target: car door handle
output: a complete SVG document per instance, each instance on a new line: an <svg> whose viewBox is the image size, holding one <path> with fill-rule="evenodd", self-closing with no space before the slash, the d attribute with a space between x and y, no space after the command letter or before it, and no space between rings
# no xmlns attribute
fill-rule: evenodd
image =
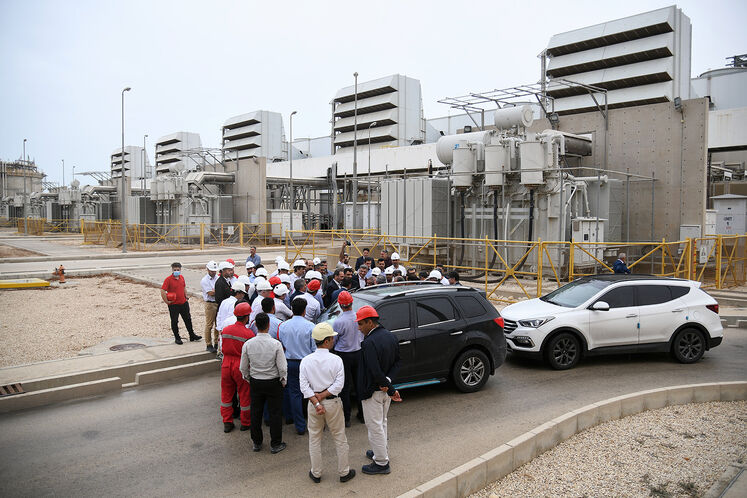
<svg viewBox="0 0 747 498"><path fill-rule="evenodd" d="M452 336L454 336L459 335L463 333L464 332L460 330L458 331L456 331L449 334Z"/></svg>
<svg viewBox="0 0 747 498"><path fill-rule="evenodd" d="M625 318L631 318L639 316L636 314L628 314L630 315L626 315Z"/></svg>
<svg viewBox="0 0 747 498"><path fill-rule="evenodd" d="M399 345L406 345L411 344L411 341L407 340L409 341L403 341L399 342Z"/></svg>
<svg viewBox="0 0 747 498"><path fill-rule="evenodd" d="M675 309L671 311L673 312L671 313L675 313L682 312L685 310L683 309Z"/></svg>

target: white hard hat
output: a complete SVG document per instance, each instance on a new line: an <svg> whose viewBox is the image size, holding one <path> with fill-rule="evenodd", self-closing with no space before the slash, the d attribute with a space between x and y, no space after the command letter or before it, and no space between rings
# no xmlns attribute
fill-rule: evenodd
<svg viewBox="0 0 747 498"><path fill-rule="evenodd" d="M306 262L303 260L299 259L294 262L293 265L294 268L299 267L306 267Z"/></svg>
<svg viewBox="0 0 747 498"><path fill-rule="evenodd" d="M224 262L219 263L218 268L220 270L231 268L231 269L234 268L234 265L226 261L222 261Z"/></svg>
<svg viewBox="0 0 747 498"><path fill-rule="evenodd" d="M214 261L209 261L206 265L207 270L212 271L217 271L219 267L218 268L218 263Z"/></svg>
<svg viewBox="0 0 747 498"><path fill-rule="evenodd" d="M260 276L267 277L268 275L268 273L266 269L264 268L260 268L256 270L255 275Z"/></svg>
<svg viewBox="0 0 747 498"><path fill-rule="evenodd" d="M391 261L400 260L400 255L396 252L394 252L391 256Z"/></svg>
<svg viewBox="0 0 747 498"><path fill-rule="evenodd" d="M280 262L280 261L284 261L284 257L282 256L278 256L274 258L276 259L275 260L276 264Z"/></svg>
<svg viewBox="0 0 747 498"><path fill-rule="evenodd" d="M391 267L387 267L384 272L387 275L392 275L394 271L394 269L390 266Z"/></svg>
<svg viewBox="0 0 747 498"><path fill-rule="evenodd" d="M277 265L278 271L283 270L290 270L290 268L289 264L285 261L284 260L279 262L278 263Z"/></svg>
<svg viewBox="0 0 747 498"><path fill-rule="evenodd" d="M248 276L246 275L242 275L238 277L238 281L244 284L245 285L252 285L252 283Z"/></svg>
<svg viewBox="0 0 747 498"><path fill-rule="evenodd" d="M307 280L317 279L321 281L322 280L322 276L320 272L315 270L311 270L306 273L305 278Z"/></svg>
<svg viewBox="0 0 747 498"><path fill-rule="evenodd" d="M276 296L282 296L287 295L289 291L287 286L286 285L281 283L275 287L274 291L273 291Z"/></svg>
<svg viewBox="0 0 747 498"><path fill-rule="evenodd" d="M280 274L278 276L281 281L281 282L290 284L290 276L286 274Z"/></svg>
<svg viewBox="0 0 747 498"><path fill-rule="evenodd" d="M377 276L381 274L381 269L378 267L374 267L371 271L373 276Z"/></svg>
<svg viewBox="0 0 747 498"><path fill-rule="evenodd" d="M272 285L267 280L263 279L256 284L256 287L257 291L272 291Z"/></svg>
<svg viewBox="0 0 747 498"><path fill-rule="evenodd" d="M248 269L256 267L252 261L247 261L246 264L246 268Z"/></svg>
<svg viewBox="0 0 747 498"><path fill-rule="evenodd" d="M321 264L321 259L317 257L313 259L313 265L316 265L314 266Z"/></svg>
<svg viewBox="0 0 747 498"><path fill-rule="evenodd" d="M442 276L440 272L436 270L432 270L429 274L428 279L434 278L435 279L439 281L442 279Z"/></svg>
<svg viewBox="0 0 747 498"><path fill-rule="evenodd" d="M246 293L246 289L245 284L238 280L234 282L233 282L231 286L231 289L235 291L239 291L245 293Z"/></svg>
<svg viewBox="0 0 747 498"><path fill-rule="evenodd" d="M268 280L265 278L260 276L255 278L254 282L255 288L259 283L260 282L264 280Z"/></svg>

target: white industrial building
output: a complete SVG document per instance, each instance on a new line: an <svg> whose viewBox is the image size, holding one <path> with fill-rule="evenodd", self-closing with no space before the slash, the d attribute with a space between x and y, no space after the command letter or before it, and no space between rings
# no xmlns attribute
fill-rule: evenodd
<svg viewBox="0 0 747 498"><path fill-rule="evenodd" d="M684 100L690 98L691 51L691 20L675 5L665 8L553 35L545 51L547 57L545 73L549 79L563 79L607 90L607 103L610 108L614 108L671 101L678 97ZM597 108L597 104L584 88L564 88L548 91L548 95L554 98L554 111L560 114L574 112L586 112ZM596 94L601 105L601 96Z"/></svg>
<svg viewBox="0 0 747 498"><path fill-rule="evenodd" d="M125 146L124 151L124 166L126 176L130 178L132 185L140 185L145 179L150 180L153 176L153 170L148 158L146 150L142 147L136 146ZM110 157L110 172L112 178L120 178L122 174L122 168L123 158L121 147L114 150Z"/></svg>
<svg viewBox="0 0 747 498"><path fill-rule="evenodd" d="M352 149L356 136L355 129L357 128L357 147L367 147L370 139L371 144L391 146L403 146L425 143L425 125L420 84L419 80L402 75L396 74L374 80L358 83L357 88L353 85L339 90L332 101L332 133L335 147L339 153Z"/></svg>
<svg viewBox="0 0 747 498"><path fill-rule="evenodd" d="M228 118L222 128L222 149L226 157L230 159L243 159L251 157L266 157L269 162L287 159L286 140L283 125L283 118L280 113L260 110Z"/></svg>
<svg viewBox="0 0 747 498"><path fill-rule="evenodd" d="M160 174L167 173L171 170L195 170L198 164L183 153L186 151L196 149L201 147L201 140L199 134L188 132L176 132L162 137L158 139L155 145L155 153L156 175Z"/></svg>

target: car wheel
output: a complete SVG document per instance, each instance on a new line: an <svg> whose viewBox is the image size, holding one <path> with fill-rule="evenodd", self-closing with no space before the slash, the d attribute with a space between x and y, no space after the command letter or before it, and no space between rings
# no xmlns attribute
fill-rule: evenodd
<svg viewBox="0 0 747 498"><path fill-rule="evenodd" d="M452 378L458 390L466 393L475 392L481 389L487 381L489 376L490 363L487 357L482 351L475 349L471 349L462 353L455 362L452 374Z"/></svg>
<svg viewBox="0 0 747 498"><path fill-rule="evenodd" d="M701 359L705 351L705 342L701 332L693 328L686 328L677 333L673 342L672 349L672 353L674 357L678 362L687 364L696 362Z"/></svg>
<svg viewBox="0 0 747 498"><path fill-rule="evenodd" d="M558 370L563 370L573 368L579 361L581 354L581 346L579 341L575 335L565 332L557 335L550 340L546 347L546 359L552 368Z"/></svg>

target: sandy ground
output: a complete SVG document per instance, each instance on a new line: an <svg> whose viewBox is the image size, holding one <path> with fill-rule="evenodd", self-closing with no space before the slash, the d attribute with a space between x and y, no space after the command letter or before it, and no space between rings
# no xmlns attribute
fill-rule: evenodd
<svg viewBox="0 0 747 498"><path fill-rule="evenodd" d="M688 404L650 411L597 426L582 432L573 437L472 496L479 498L518 497L530 496L545 497L577 497L581 496L612 497L654 496L665 497L701 497L718 479L730 463L744 463L747 453L747 401Z"/></svg>
<svg viewBox="0 0 747 498"><path fill-rule="evenodd" d="M4 244L0 244L0 258L28 257L33 256L38 256L41 255L35 252L20 249L10 246Z"/></svg>
<svg viewBox="0 0 747 498"><path fill-rule="evenodd" d="M0 291L0 341L3 345L0 355L0 367L17 365L76 356L81 350L98 344L105 340L122 336L134 336L148 338L172 339L168 310L160 297L160 289L130 282L110 276L68 280L74 285L42 289L6 290ZM202 303L192 297L190 301L192 319L196 333L200 335L204 327L204 313ZM183 339L189 337L180 318L180 331Z"/></svg>

